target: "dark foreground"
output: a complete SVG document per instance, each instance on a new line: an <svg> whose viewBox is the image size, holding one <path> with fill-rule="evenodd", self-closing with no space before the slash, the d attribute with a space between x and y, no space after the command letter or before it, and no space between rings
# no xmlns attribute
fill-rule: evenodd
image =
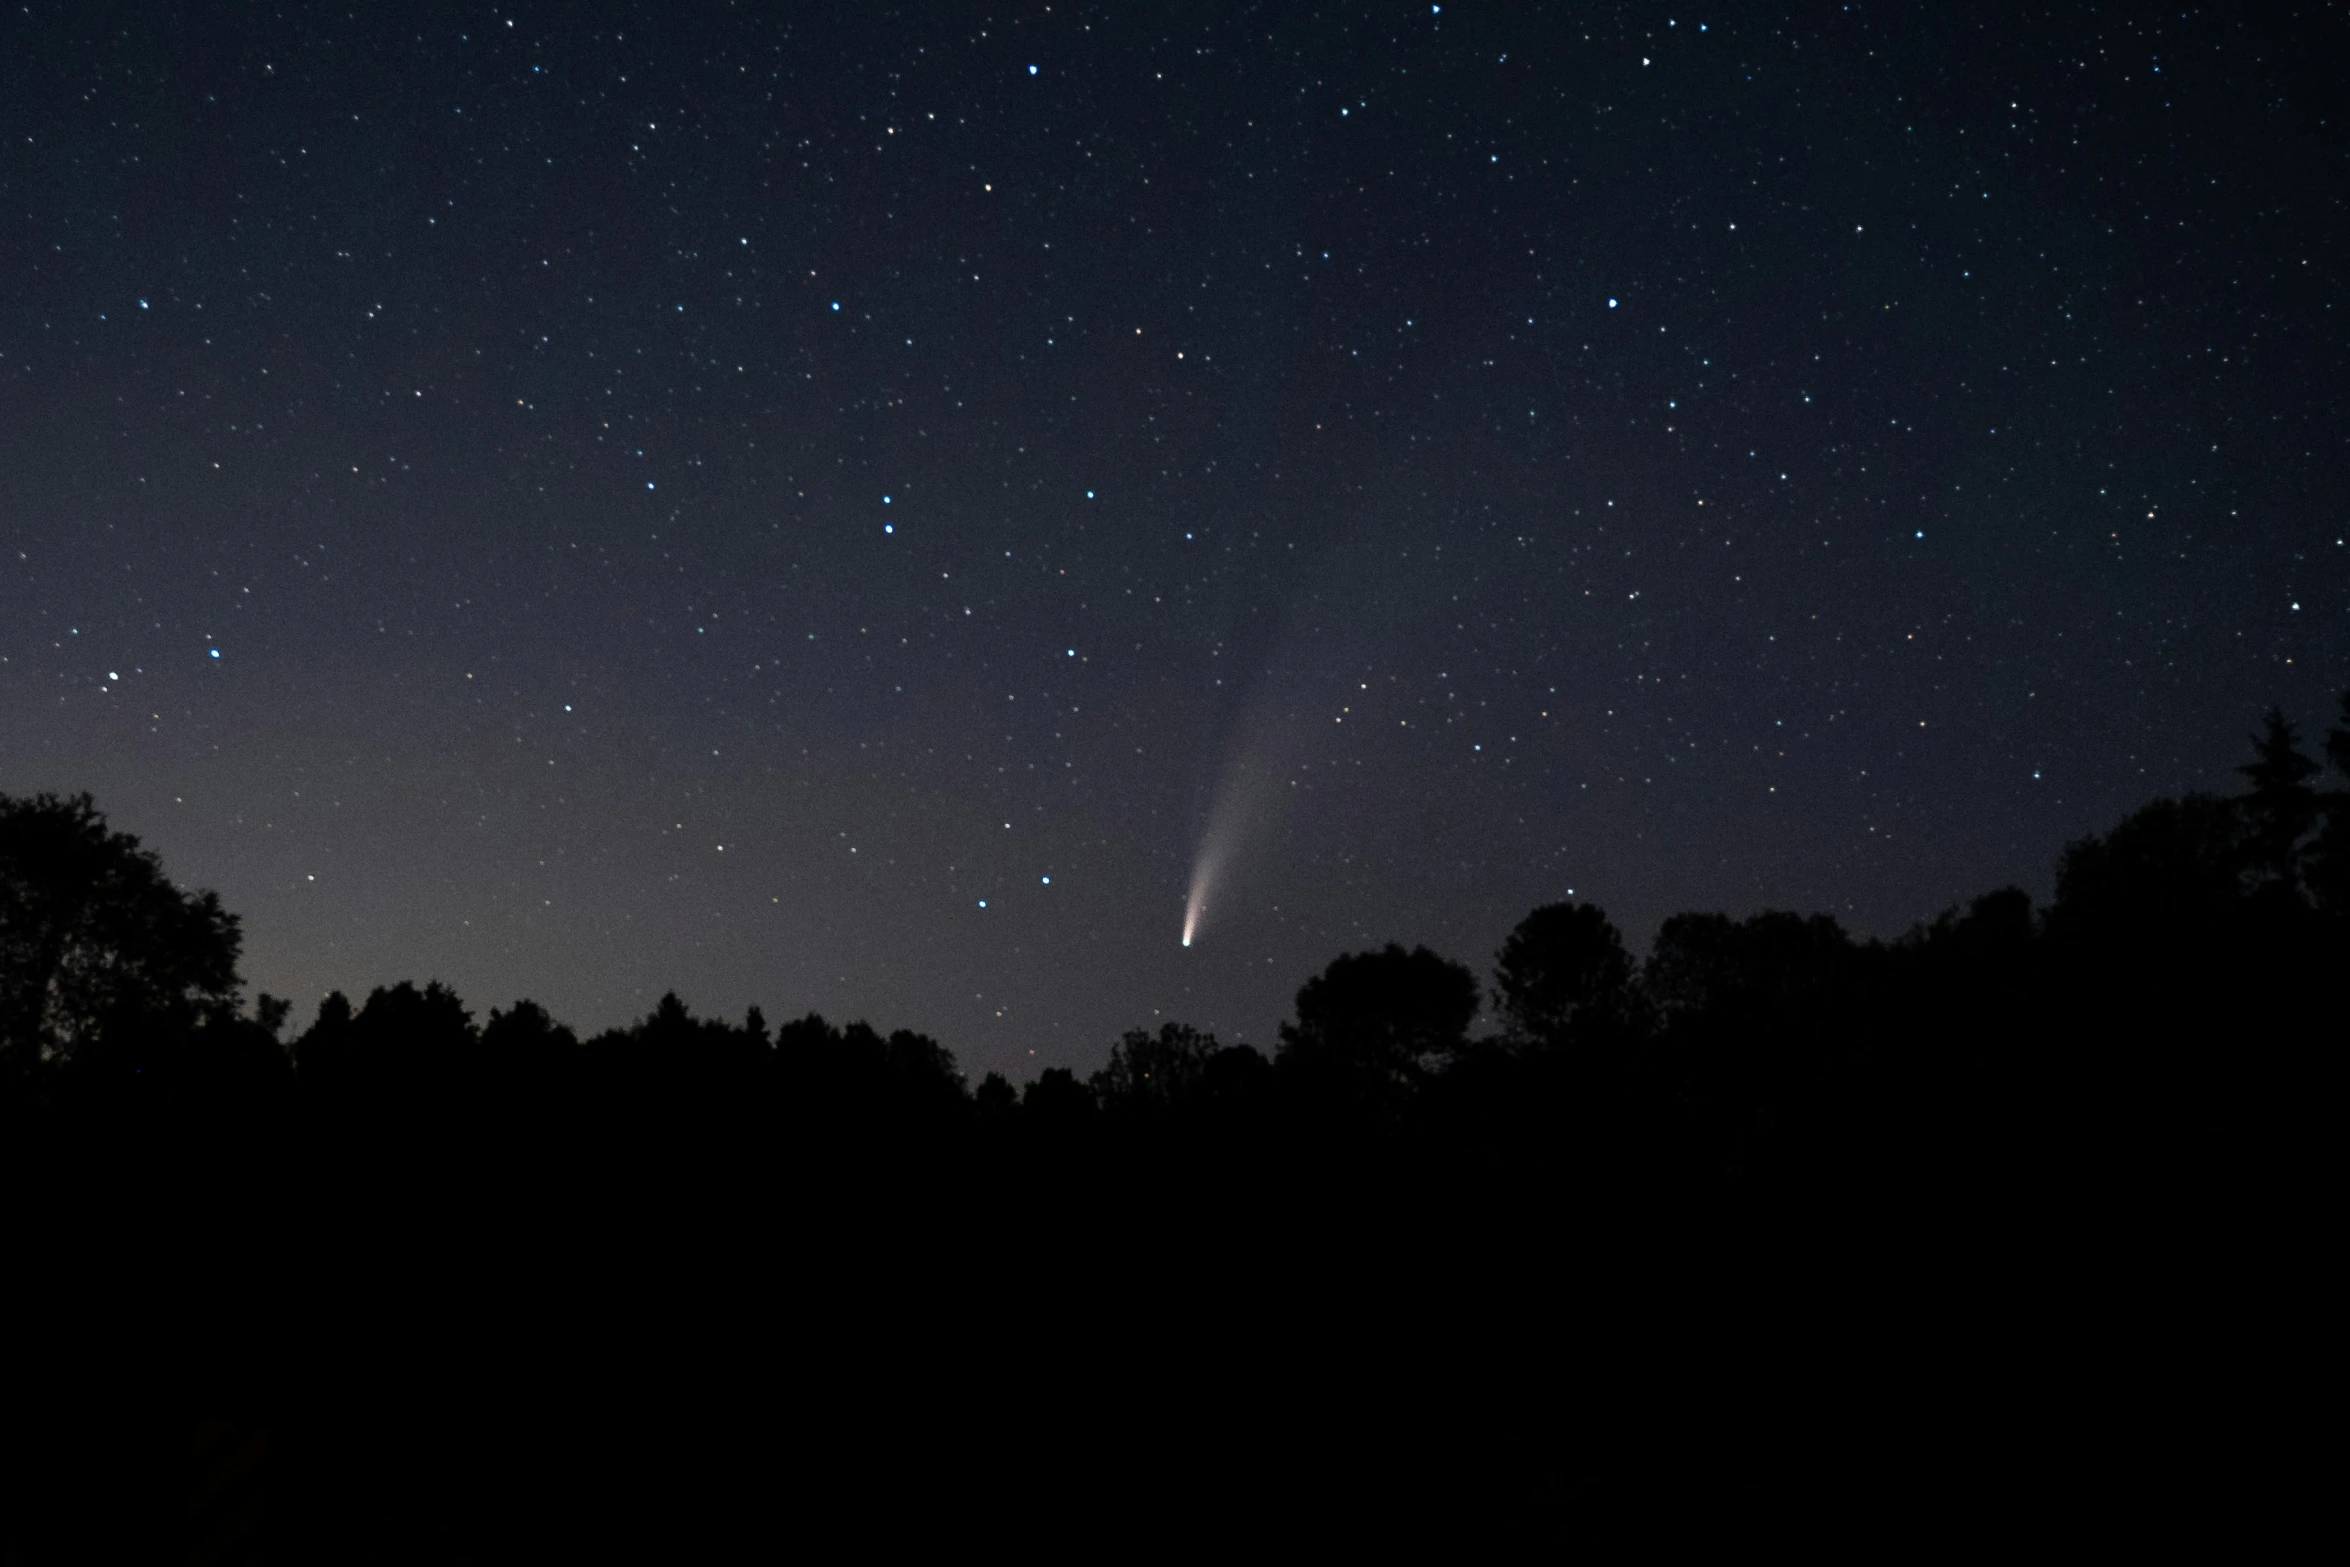
<svg viewBox="0 0 2350 1567"><path fill-rule="evenodd" d="M1272 1059L1173 1024L1124 1037L1102 1074L968 1085L935 1041L849 1025L696 1019L672 997L639 1025L582 1043L526 1002L476 1025L437 985L331 998L291 1042L283 1004L237 996L235 921L100 821L87 800L0 801L0 1562L673 1560L927 1550L1466 1555L1663 1550L1710 1539L1919 1552L1921 1545L2258 1547L2313 1523L2338 1385L2341 1062L2350 1040L2350 789L2322 790L2275 715L2238 799L2159 801L2066 853L2050 908L1998 891L1893 943L1855 943L1825 917L1679 915L1638 968L1589 904L1535 910L1497 957L1498 1031L1476 1034L1477 978L1426 950L1347 954L1306 985ZM2327 754L2350 781L2350 701Z"/></svg>
<svg viewBox="0 0 2350 1567"><path fill-rule="evenodd" d="M2239 987L2299 955L2243 953L2210 982L2075 997L2094 1017L2017 1017L1994 991L1956 998L1932 1081L1870 1079L1868 1100L1816 1106L1759 1154L1731 1167L1626 1096L1595 1114L1572 1082L1521 1064L1374 1126L1271 1110L1165 1122L987 1120L880 1103L743 1134L758 1105L694 1116L655 1084L475 1110L306 1104L297 1089L59 1105L11 1139L9 1560L488 1560L780 1554L795 1548L1514 1550L1732 1534L1746 1539L2103 1538L2144 1524L2254 1538L2310 1490L2318 1447L2279 1438L2326 1402L2303 1332L2328 1317L2337 1020ZM2003 1092L2035 1060L2041 1098L2019 1105Z"/></svg>

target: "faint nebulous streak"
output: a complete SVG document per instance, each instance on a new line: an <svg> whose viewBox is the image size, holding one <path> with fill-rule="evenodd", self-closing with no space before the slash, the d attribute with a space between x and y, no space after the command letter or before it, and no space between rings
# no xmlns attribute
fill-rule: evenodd
<svg viewBox="0 0 2350 1567"><path fill-rule="evenodd" d="M1220 781L1195 858L1186 904L1182 935L1182 946L1190 947L1203 928L1215 894L1245 839L1279 807L1279 796L1271 786L1272 773L1259 764L1245 750L1228 764Z"/></svg>

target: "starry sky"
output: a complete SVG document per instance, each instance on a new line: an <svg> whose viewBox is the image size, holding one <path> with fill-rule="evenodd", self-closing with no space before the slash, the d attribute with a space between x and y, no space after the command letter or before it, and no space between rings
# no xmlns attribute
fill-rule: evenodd
<svg viewBox="0 0 2350 1567"><path fill-rule="evenodd" d="M1639 946L1676 910L1821 909L1879 936L2008 881L2046 895L2057 850L2157 793L2226 786L2269 702L2319 729L2350 669L2344 382L2344 7L1480 5L812 8L721 4L96 7L39 0L0 20L0 791L79 791L244 917L248 980L292 998L439 977L481 1011L527 994L584 1030L632 1019L671 987L701 1012L823 1013L930 1031L977 1072L1098 1067L1119 1030L1174 1016L1267 1046L1298 984L1343 949L1422 941L1480 968L1527 909L1572 895L1601 902Z"/></svg>

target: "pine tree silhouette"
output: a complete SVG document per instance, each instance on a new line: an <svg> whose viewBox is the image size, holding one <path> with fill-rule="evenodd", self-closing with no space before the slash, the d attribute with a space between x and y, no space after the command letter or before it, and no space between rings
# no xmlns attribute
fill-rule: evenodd
<svg viewBox="0 0 2350 1567"><path fill-rule="evenodd" d="M2246 819L2246 859L2251 871L2261 882L2297 895L2301 887L2302 844L2318 820L2319 797L2308 781L2321 771L2320 765L2299 750L2294 726L2273 706L2260 733L2254 736L2255 759L2237 769L2252 785L2240 803Z"/></svg>

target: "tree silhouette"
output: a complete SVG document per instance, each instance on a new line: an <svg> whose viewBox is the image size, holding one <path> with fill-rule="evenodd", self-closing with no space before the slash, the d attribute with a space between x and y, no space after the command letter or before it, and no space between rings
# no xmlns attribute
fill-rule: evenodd
<svg viewBox="0 0 2350 1567"><path fill-rule="evenodd" d="M557 1022L537 1003L524 998L506 1010L492 1009L480 1035L485 1055L535 1061L575 1049L579 1042L571 1029Z"/></svg>
<svg viewBox="0 0 2350 1567"><path fill-rule="evenodd" d="M1978 896L1970 902L1964 915L1949 910L1917 936L1928 943L1947 943L1951 950L1972 956L1989 955L2010 956L2028 944L2036 933L2030 896L2021 889L2010 886Z"/></svg>
<svg viewBox="0 0 2350 1567"><path fill-rule="evenodd" d="M987 1072L973 1094L976 1111L984 1119L991 1121L1002 1121L1014 1113L1018 1106L1018 1092L1000 1072Z"/></svg>
<svg viewBox="0 0 2350 1567"><path fill-rule="evenodd" d="M253 1020L275 1041L279 1040L290 1017L293 1005L291 1001L260 992L255 998Z"/></svg>
<svg viewBox="0 0 2350 1567"><path fill-rule="evenodd" d="M1665 1052L1709 1158L1721 1158L1731 1168L1751 1169L1762 1153L1789 1145L1788 1127L1817 1110L1849 1047L1847 1013L1859 992L1863 953L1831 917L1767 911L1737 922L1721 914L1680 914L1664 922L1643 973L1642 988L1661 1016Z"/></svg>
<svg viewBox="0 0 2350 1567"><path fill-rule="evenodd" d="M1227 1122L1244 1119L1260 1114L1266 1108L1272 1088L1273 1066L1263 1054L1245 1043L1219 1047L1208 1056L1190 1103Z"/></svg>
<svg viewBox="0 0 2350 1567"><path fill-rule="evenodd" d="M1702 1013L1784 1007L1835 988L1854 949L1849 938L1831 917L1772 911L1736 922L1721 914L1680 914L1665 921L1642 976L1643 990L1670 1018Z"/></svg>
<svg viewBox="0 0 2350 1567"><path fill-rule="evenodd" d="M2326 758L2343 783L2319 796L2325 821L2310 851L2308 870L2309 891L2320 908L2338 916L2350 916L2350 690L2340 697L2340 717L2329 729L2325 744Z"/></svg>
<svg viewBox="0 0 2350 1567"><path fill-rule="evenodd" d="M435 981L421 988L406 981L374 989L356 1013L339 991L323 999L315 1022L293 1046L297 1075L324 1103L389 1124L392 1118L422 1114L445 1120L460 1096L457 1089L478 1079L483 1062L471 1016L454 991Z"/></svg>
<svg viewBox="0 0 2350 1567"><path fill-rule="evenodd" d="M2056 898L2049 914L2052 934L2073 938L2175 941L2227 919L2243 897L2245 858L2243 817L2232 802L2200 794L2151 802L2130 815L2104 837L2079 840L2067 846L2058 860Z"/></svg>
<svg viewBox="0 0 2350 1567"><path fill-rule="evenodd" d="M110 1028L152 1028L163 1021L186 1027L202 1009L232 1008L240 949L238 922L210 892L185 893L166 878L156 857L132 835L109 830L87 794L66 798L45 794L26 799L0 795L0 1060L21 1071L72 1055Z"/></svg>
<svg viewBox="0 0 2350 1567"><path fill-rule="evenodd" d="M511 1113L522 1102L568 1079L583 1057L576 1035L532 1001L520 1000L507 1010L492 1009L481 1031L479 1045L480 1069L488 1087L502 1097L501 1108Z"/></svg>
<svg viewBox="0 0 2350 1567"><path fill-rule="evenodd" d="M1577 1042L1620 1033L1629 1022L1636 998L1633 967L1620 934L1597 905L1561 903L1536 908L1511 933L1496 958L1496 994L1511 1039L1522 1046L1559 1050Z"/></svg>
<svg viewBox="0 0 2350 1567"><path fill-rule="evenodd" d="M886 1057L892 1083L904 1100L935 1105L960 1103L966 1096L965 1080L952 1053L929 1036L907 1030L895 1030L886 1038Z"/></svg>
<svg viewBox="0 0 2350 1567"><path fill-rule="evenodd" d="M2319 764L2299 751L2295 727L2273 706L2265 717L2263 730L2253 737L2255 760L2237 769L2252 785L2240 802L2246 821L2244 850L2248 866L2263 883L2297 895L2301 886L2301 846L2318 819L2319 797L2308 781L2322 770Z"/></svg>
<svg viewBox="0 0 2350 1567"><path fill-rule="evenodd" d="M1624 1448L1625 1424L1582 1403L1583 1345L1634 1346L1640 1384L1719 1328L1723 1281L1928 1258L1937 1277L2014 1256L2036 1281L2067 1264L2104 1272L2117 1244L2164 1255L2225 1231L2237 1257L2293 1251L2330 1176L2331 1061L2350 926L2338 852L2350 852L2350 791L2314 774L2272 713L2243 797L2158 800L2064 851L2047 916L2009 886L1889 940L1856 942L1828 916L1677 914L1638 971L1600 909L1570 902L1530 911L1497 952L1492 996L1506 1033L1475 1042L1476 977L1424 947L1343 954L1301 987L1276 1060L1160 1018L1119 1038L1091 1083L1057 1066L1020 1090L999 1072L967 1091L952 1054L926 1035L857 1023L697 1017L677 995L586 1043L527 1000L474 1020L439 983L327 996L287 1066L281 1002L233 1012L234 921L163 884L151 858L99 828L87 802L12 802L0 818L1 999L98 992L30 981L45 889L113 885L53 871L55 835L130 857L129 887L222 939L207 981L156 982L134 1002L85 1001L38 1093L0 1092L0 1173L22 1194L1 1252L18 1277L125 1303L96 1352L64 1361L46 1335L13 1370L58 1361L76 1382L161 1340L277 1432L282 1497L305 1511L286 1560L371 1560L354 1535L470 1466L486 1499L535 1447L475 1404L534 1352L583 1405L626 1407L630 1377L740 1389L766 1365L838 1364L859 1408L897 1409L874 1385L949 1395L984 1414L1049 1378L1157 1411L1202 1377L1300 1402L1286 1362L1319 1351L1371 1403L1432 1375L1585 1421L1592 1450ZM1104 1301L1073 1352L981 1369L968 1396L924 1313L948 1291L974 1301ZM676 1419L700 1497L724 1491L730 1430ZM1518 1464L1494 1443L1480 1509L1506 1512ZM140 1484L98 1456L71 1465L105 1480L91 1517ZM1110 1539L1140 1538L1148 1513L1107 1485ZM1040 1221L1006 1226L988 1191L1047 1197ZM420 1454L431 1475L367 1493L392 1453ZM1717 1359L1786 1355L1758 1318ZM556 1469L596 1446L640 1456L582 1421ZM1411 1412L1396 1429L1470 1431L1477 1419ZM63 965L139 985L183 969ZM1659 1485L1711 1484L1700 1461L1659 1466ZM2324 754L2350 775L2350 700ZM567 1509L502 1501L534 1533ZM1516 1438L1515 1406L1483 1422ZM1374 1490L1394 1465L1363 1457ZM875 1485L906 1506L902 1474Z"/></svg>
<svg viewBox="0 0 2350 1567"><path fill-rule="evenodd" d="M1219 1046L1215 1036L1179 1022L1167 1021L1155 1035L1144 1029L1129 1030L1113 1047L1108 1065L1091 1078L1092 1089L1105 1109L1128 1113L1164 1113L1182 1105L1197 1091Z"/></svg>
<svg viewBox="0 0 2350 1567"><path fill-rule="evenodd" d="M354 1013L347 996L338 990L330 992L321 1000L312 1024L294 1043L293 1054L297 1069L306 1076L331 1075L344 1066L352 1051L351 1035Z"/></svg>
<svg viewBox="0 0 2350 1567"><path fill-rule="evenodd" d="M421 989L406 980L395 985L375 988L353 1023L364 1043L388 1056L403 1049L414 1052L440 1067L464 1066L464 1056L477 1037L471 1015L453 989L434 980Z"/></svg>
<svg viewBox="0 0 2350 1567"><path fill-rule="evenodd" d="M1281 1024L1278 1063L1294 1078L1310 1083L1335 1106L1349 1103L1362 1110L1391 1111L1438 1067L1464 1050L1479 1003L1479 988L1472 971L1421 946L1408 951L1392 942L1379 951L1341 955L1297 992L1295 1022Z"/></svg>
<svg viewBox="0 0 2350 1567"><path fill-rule="evenodd" d="M1087 1085L1076 1078L1072 1069L1047 1067L1022 1093L1022 1114L1047 1127L1072 1127L1090 1120L1097 1108L1093 1094Z"/></svg>

